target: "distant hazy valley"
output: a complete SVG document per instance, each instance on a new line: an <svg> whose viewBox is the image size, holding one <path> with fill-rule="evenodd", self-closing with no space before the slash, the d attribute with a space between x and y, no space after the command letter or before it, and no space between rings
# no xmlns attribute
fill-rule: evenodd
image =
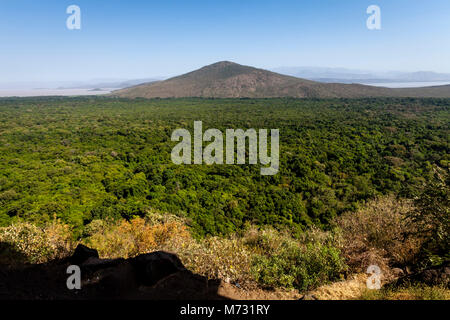
<svg viewBox="0 0 450 320"><path fill-rule="evenodd" d="M257 97L292 96L296 97L313 96L321 97L338 96L373 96L385 95L389 96L396 95L385 90L375 90L369 86L388 88L404 88L403 92L413 96L422 96L423 92L419 93L414 92L407 88L432 87L450 85L450 74L427 71L409 72L394 71L378 72L367 70L321 67L279 67L266 70L242 66L249 69L237 71L242 79L244 72L248 75L258 69L272 75L267 78L276 77L280 85L280 79L288 80L282 76L290 76L288 87L292 86L294 78L306 81L310 80L308 86L312 85L312 81L316 83L314 92L318 90L323 92L317 94L301 92L297 89L282 87L272 87L268 91L267 84L261 84L262 79L256 80L259 84L266 87L264 93L252 93L256 88L250 89L249 93L242 92L238 93L216 94L212 93L211 89L205 89L209 85L218 87L217 79L209 78L203 85L205 92L191 92L168 94L163 92L162 96L192 96L192 94L203 96L210 94L220 97L231 96ZM0 83L0 97L15 96L49 96L56 95L67 96L108 94L116 90L128 88L138 87L142 90L141 85L152 86L152 92L157 88L172 82L164 82L167 77L161 76L137 79L100 79L88 81L18 82ZM361 95L354 93L344 93L334 92L339 84L347 85L358 84L368 86ZM442 96L443 89L425 89L433 92L424 96ZM333 84L334 88L328 88L331 92L325 93L318 88L324 88L322 84ZM194 79L183 78L187 81L195 81L191 84L198 87L200 78ZM255 80L251 83L243 84L244 88L256 85ZM348 91L350 87L344 86L341 90ZM234 83L234 92L239 84ZM361 91L361 86L353 88ZM121 95L126 91L119 91ZM236 67L241 65L232 64ZM175 77L167 80L179 78ZM301 85L305 86L305 82ZM220 85L228 85L224 83Z"/></svg>

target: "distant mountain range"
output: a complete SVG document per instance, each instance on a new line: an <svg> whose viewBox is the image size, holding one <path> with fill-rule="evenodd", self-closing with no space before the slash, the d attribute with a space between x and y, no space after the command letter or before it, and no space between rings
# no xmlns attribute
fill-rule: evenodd
<svg viewBox="0 0 450 320"><path fill-rule="evenodd" d="M337 68L311 67L281 67L270 70L278 73L311 80L323 82L356 83L370 83L405 82L427 82L450 81L450 74L444 73L439 73L427 71L409 72L392 71L386 72L376 72L364 70Z"/></svg>
<svg viewBox="0 0 450 320"><path fill-rule="evenodd" d="M313 98L333 98L384 97L450 97L450 86L441 86L420 88L394 89L359 84L327 83L309 80L243 65L227 61L222 61L182 75L165 80L142 84L119 90L113 91L112 95L131 98L141 97L148 98L191 97L238 98L259 98L282 97ZM333 74L329 70L328 75Z"/></svg>

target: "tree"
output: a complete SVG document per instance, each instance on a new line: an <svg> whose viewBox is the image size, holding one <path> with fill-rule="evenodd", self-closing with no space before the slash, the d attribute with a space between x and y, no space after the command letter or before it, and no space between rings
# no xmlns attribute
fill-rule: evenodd
<svg viewBox="0 0 450 320"><path fill-rule="evenodd" d="M420 257L424 265L437 265L450 260L450 240L449 236L450 226L450 200L449 177L448 170L440 168L434 168L434 178L429 181L414 200L415 205L415 209L409 212L408 217L417 229L416 234L424 240L421 248Z"/></svg>

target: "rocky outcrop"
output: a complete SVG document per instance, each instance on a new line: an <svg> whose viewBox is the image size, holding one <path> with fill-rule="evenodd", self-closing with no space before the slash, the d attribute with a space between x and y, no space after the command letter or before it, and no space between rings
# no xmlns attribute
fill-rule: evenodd
<svg viewBox="0 0 450 320"><path fill-rule="evenodd" d="M89 248L88 247L81 244L79 244L76 248L72 257L70 257L69 261L73 264L77 265L82 263L88 259L91 258L97 258L98 260L99 256L97 250Z"/></svg>
<svg viewBox="0 0 450 320"><path fill-rule="evenodd" d="M154 252L140 255L130 260L131 265L133 266L136 272L136 280L144 285L154 285L160 280L174 273L187 270L177 256L173 254L161 251Z"/></svg>
<svg viewBox="0 0 450 320"><path fill-rule="evenodd" d="M443 286L450 289L450 262L447 262L441 265L432 267L416 272L408 274L399 278L393 282L387 285L390 286L399 286L403 285L420 283L425 284L431 286Z"/></svg>
<svg viewBox="0 0 450 320"><path fill-rule="evenodd" d="M40 265L31 265L12 268L0 268L0 297L4 299L150 299L154 300L167 299L193 300L198 299L226 299L217 293L220 285L220 280L211 280L187 270L177 256L169 252L159 251L144 254L128 259L100 259L97 251L79 244L72 256L66 259ZM66 273L69 265L76 265L80 267L81 275L81 289L69 290L66 285L67 278L71 275Z"/></svg>

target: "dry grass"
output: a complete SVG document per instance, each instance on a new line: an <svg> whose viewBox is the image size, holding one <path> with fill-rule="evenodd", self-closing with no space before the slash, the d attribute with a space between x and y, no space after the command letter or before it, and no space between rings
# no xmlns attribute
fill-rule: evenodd
<svg viewBox="0 0 450 320"><path fill-rule="evenodd" d="M369 275L366 274L362 273L352 275L349 279L332 283L332 284L321 286L310 293L320 300L348 300L357 299L365 293L367 289L366 281Z"/></svg>
<svg viewBox="0 0 450 320"><path fill-rule="evenodd" d="M416 286L411 286L392 289L370 290L368 289L364 290L362 294L357 299L364 300L450 300L450 290L446 288L436 286L414 285Z"/></svg>

